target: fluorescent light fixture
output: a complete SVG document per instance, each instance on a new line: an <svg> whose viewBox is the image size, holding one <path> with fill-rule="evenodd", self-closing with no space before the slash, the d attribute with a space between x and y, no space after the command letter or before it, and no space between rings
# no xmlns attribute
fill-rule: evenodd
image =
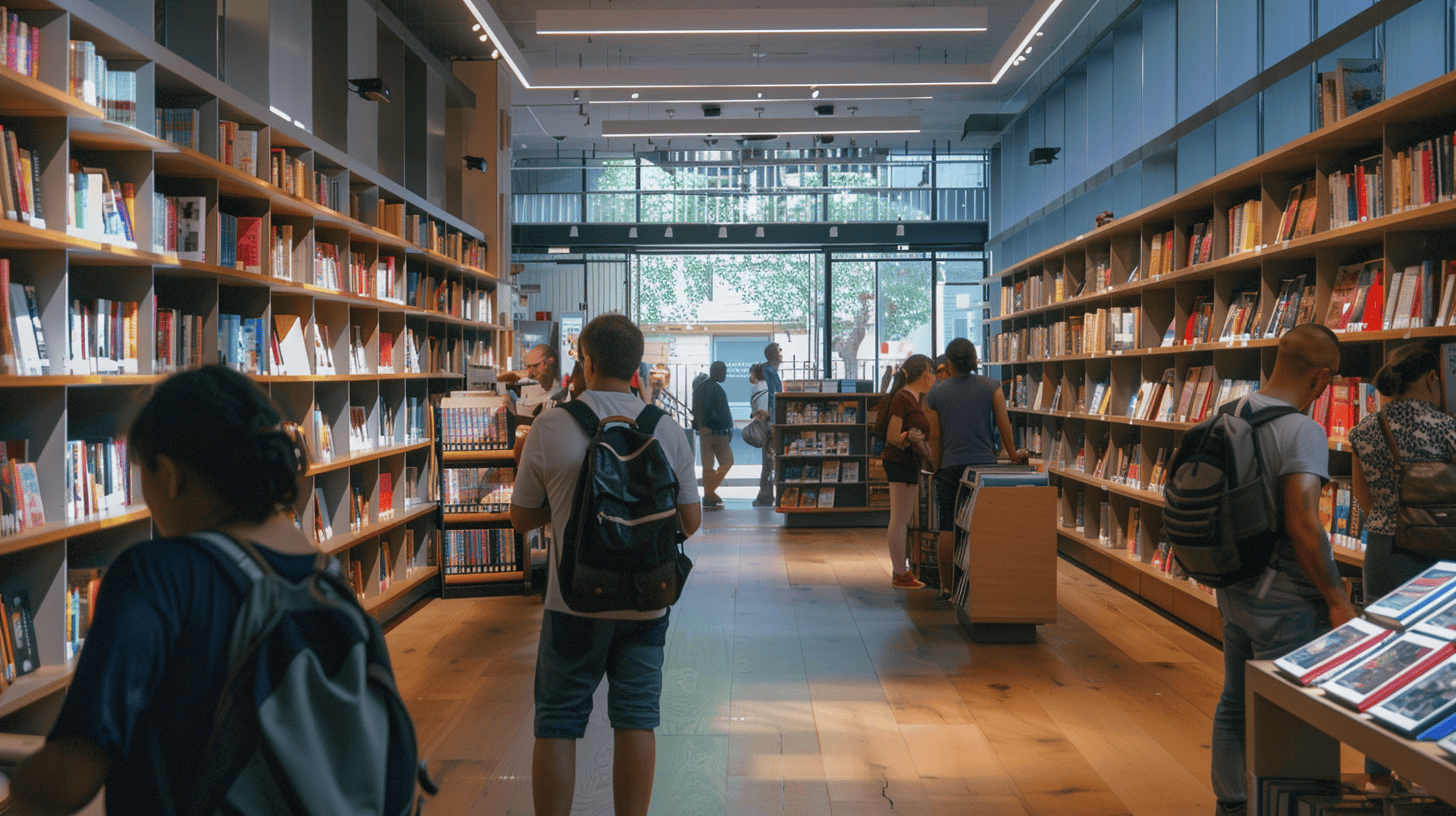
<svg viewBox="0 0 1456 816"><path fill-rule="evenodd" d="M838 238L839 234L838 227L833 225L829 230L829 238Z"/></svg>
<svg viewBox="0 0 1456 816"><path fill-rule="evenodd" d="M986 7L951 7L742 9L603 10L537 11L537 33L543 35L680 34L748 34L757 35L823 33L864 34L939 32L985 32L988 16Z"/></svg>
<svg viewBox="0 0 1456 816"><path fill-rule="evenodd" d="M899 117L818 117L811 119L768 118L736 119L609 120L602 123L602 136L607 137L666 137L697 136L701 137L772 134L780 137L851 134L909 134L921 132L920 116Z"/></svg>
<svg viewBox="0 0 1456 816"><path fill-rule="evenodd" d="M991 80L991 84L997 84L1012 65L1017 56L1023 54L1030 44L1033 38L1039 34L1040 30L1063 0L1049 0L1047 7L1021 41L1011 53Z"/></svg>
<svg viewBox="0 0 1456 816"><path fill-rule="evenodd" d="M569 236L574 238L579 236L579 230L577 226L574 225L570 227Z"/></svg>
<svg viewBox="0 0 1456 816"><path fill-rule="evenodd" d="M674 238L672 226L671 228L670 226L665 229L664 238Z"/></svg>
<svg viewBox="0 0 1456 816"><path fill-rule="evenodd" d="M610 89L595 91L588 103L594 105L664 104L722 104L738 102L783 101L803 101L803 91L792 87L751 92L741 88L724 87L720 88L660 88L631 93ZM935 97L925 93L917 93L904 85L883 88L856 88L840 95L820 89L821 97L826 101L847 102L885 100L928 100Z"/></svg>
<svg viewBox="0 0 1456 816"><path fill-rule="evenodd" d="M756 228L755 235L756 238L765 238L765 232L764 227L760 226Z"/></svg>
<svg viewBox="0 0 1456 816"><path fill-rule="evenodd" d="M629 230L628 237L633 239L638 238L638 229L635 227L631 227Z"/></svg>
<svg viewBox="0 0 1456 816"><path fill-rule="evenodd" d="M571 250L566 247L550 247L546 250L548 254L569 254Z"/></svg>
<svg viewBox="0 0 1456 816"><path fill-rule="evenodd" d="M726 239L728 237L727 230L726 226L720 226L718 233L718 238L722 239Z"/></svg>

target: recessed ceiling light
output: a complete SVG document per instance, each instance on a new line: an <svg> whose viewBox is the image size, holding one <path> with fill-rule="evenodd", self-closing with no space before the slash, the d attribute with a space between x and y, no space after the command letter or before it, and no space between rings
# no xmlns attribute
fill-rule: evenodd
<svg viewBox="0 0 1456 816"><path fill-rule="evenodd" d="M481 27L479 23L477 23L472 26L471 30L474 32L479 31Z"/></svg>
<svg viewBox="0 0 1456 816"><path fill-rule="evenodd" d="M816 88L811 91L811 98L815 98L817 99L820 95L820 90Z"/></svg>
<svg viewBox="0 0 1456 816"><path fill-rule="evenodd" d="M483 42L488 40L488 35L484 34L479 35L479 40Z"/></svg>
<svg viewBox="0 0 1456 816"><path fill-rule="evenodd" d="M639 97L639 93L634 91L631 95L632 100L633 99L638 99Z"/></svg>

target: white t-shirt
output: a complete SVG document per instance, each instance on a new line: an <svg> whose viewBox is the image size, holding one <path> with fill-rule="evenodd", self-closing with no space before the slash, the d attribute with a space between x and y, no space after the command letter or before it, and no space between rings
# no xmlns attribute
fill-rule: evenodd
<svg viewBox="0 0 1456 816"><path fill-rule="evenodd" d="M512 503L529 508L550 507L552 528L558 535L552 536L545 609L586 617L614 619L650 619L662 616L665 610L643 612L631 611L586 614L570 610L561 595L556 573L560 555L559 538L567 528L580 469L590 441L577 422L565 409L557 407L545 411L534 420L525 444L513 491ZM659 421L654 432L675 471L679 484L677 504L698 504L700 497L694 465L695 459L685 431L669 417L664 416ZM579 398L601 418L618 415L636 418L645 407L641 399L632 393L588 391Z"/></svg>

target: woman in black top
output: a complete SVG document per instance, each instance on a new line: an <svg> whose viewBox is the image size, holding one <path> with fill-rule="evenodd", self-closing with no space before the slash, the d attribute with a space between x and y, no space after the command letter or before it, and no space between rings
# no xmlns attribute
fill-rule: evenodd
<svg viewBox="0 0 1456 816"><path fill-rule="evenodd" d="M222 366L208 366L174 375L159 385L127 434L129 450L140 467L141 487L158 538L134 545L117 556L104 575L87 639L57 720L44 747L19 767L11 791L22 812L71 813L84 807L105 783L108 815L173 813L153 762L156 755L175 792L186 794L188 781L197 778L197 765L225 681L230 633L243 595L202 543L186 538L192 533L211 530L251 542L277 573L297 581L314 571L319 550L293 522L292 511L300 491L298 478L307 464L299 442L261 389L245 376Z"/></svg>

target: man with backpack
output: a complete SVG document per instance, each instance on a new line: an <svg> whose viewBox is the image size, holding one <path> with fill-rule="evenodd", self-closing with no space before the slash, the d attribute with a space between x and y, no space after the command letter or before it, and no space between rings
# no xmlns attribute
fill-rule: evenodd
<svg viewBox="0 0 1456 816"><path fill-rule="evenodd" d="M1256 450L1272 489L1279 529L1268 566L1217 591L1223 626L1225 681L1213 722L1211 777L1219 814L1247 813L1245 757L1245 662L1278 658L1357 614L1342 590L1332 551L1317 512L1321 488L1328 479L1328 440L1322 427L1303 413L1326 388L1341 363L1338 337L1323 325L1312 323L1294 327L1280 339L1274 370L1262 389L1246 398L1251 411L1277 407L1294 409L1254 427Z"/></svg>
<svg viewBox="0 0 1456 816"><path fill-rule="evenodd" d="M775 422L776 394L782 391L782 381L778 373L778 368L781 363L781 350L779 344L772 342L764 348L765 362L762 367L763 377L767 387L767 404L766 409L770 426ZM758 493L753 502L754 506L775 506L774 485L774 473L775 469L772 436L770 442L761 448L761 469Z"/></svg>
<svg viewBox="0 0 1456 816"><path fill-rule="evenodd" d="M658 724L662 665L669 610L665 608L586 612L574 610L563 593L563 550L577 541L582 525L630 531L633 526L599 513L572 526L577 504L599 484L578 490L584 463L596 440L572 411L587 406L602 426L651 433L647 453L671 468L676 484L675 504L668 503L683 538L693 535L702 521L692 452L684 429L630 392L630 381L642 358L644 342L641 332L626 316L612 314L595 317L582 331L578 344L588 389L568 407L550 409L537 418L522 454L512 498L511 521L518 532L551 524L556 532L549 556L549 572L536 669L532 791L537 816L567 816L571 811L575 782L576 741L584 735L595 690L604 675L609 679L608 714L614 733L613 798L618 816L644 816L650 800L655 763L655 728ZM636 519L645 530L653 519ZM628 490L634 485L605 485Z"/></svg>

